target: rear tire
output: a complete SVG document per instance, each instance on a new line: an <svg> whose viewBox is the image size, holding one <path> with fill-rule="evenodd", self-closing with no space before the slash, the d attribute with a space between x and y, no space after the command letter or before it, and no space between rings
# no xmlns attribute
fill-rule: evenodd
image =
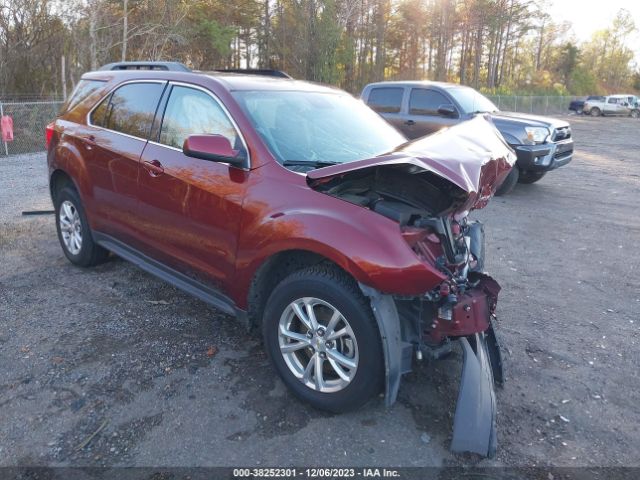
<svg viewBox="0 0 640 480"><path fill-rule="evenodd" d="M546 172L521 172L519 177L518 182L522 184L531 184L537 182L545 176Z"/></svg>
<svg viewBox="0 0 640 480"><path fill-rule="evenodd" d="M511 192L517 183L519 178L519 169L515 164L503 182L496 191L495 196L502 196L507 194Z"/></svg>
<svg viewBox="0 0 640 480"><path fill-rule="evenodd" d="M601 116L601 110L597 107L592 107L589 112L591 116L596 117Z"/></svg>
<svg viewBox="0 0 640 480"><path fill-rule="evenodd" d="M94 242L87 218L78 193L72 186L65 186L55 196L55 213L57 234L64 253L70 262L76 265L84 267L94 266L103 262L107 259L109 252Z"/></svg>
<svg viewBox="0 0 640 480"><path fill-rule="evenodd" d="M362 405L382 390L384 377L383 355L379 331L369 303L353 279L336 267L319 265L295 272L278 284L269 298L264 312L262 325L265 348L275 369L284 382L297 397L309 403L316 408L336 413L352 410ZM336 337L341 332L347 332Z"/></svg>

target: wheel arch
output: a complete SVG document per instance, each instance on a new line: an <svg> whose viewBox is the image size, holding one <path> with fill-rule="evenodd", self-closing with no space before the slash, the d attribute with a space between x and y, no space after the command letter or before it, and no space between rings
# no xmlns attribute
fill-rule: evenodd
<svg viewBox="0 0 640 480"><path fill-rule="evenodd" d="M75 182L71 176L64 169L58 168L51 173L49 182L49 186L51 198L55 205L55 202L58 194L65 186L70 185L78 190L77 186Z"/></svg>
<svg viewBox="0 0 640 480"><path fill-rule="evenodd" d="M353 274L328 257L313 251L304 249L288 249L273 254L266 258L255 271L250 286L247 298L247 309L249 324L253 327L260 326L262 319L262 314L269 296L274 287L285 278L296 271L320 264L326 265L341 271L348 275L356 281Z"/></svg>

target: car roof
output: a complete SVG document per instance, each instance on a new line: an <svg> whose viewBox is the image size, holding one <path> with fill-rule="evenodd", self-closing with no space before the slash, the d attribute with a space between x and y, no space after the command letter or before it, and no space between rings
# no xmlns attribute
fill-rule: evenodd
<svg viewBox="0 0 640 480"><path fill-rule="evenodd" d="M440 88L444 89L459 88L472 88L464 85L445 82L432 81L426 80L421 80L417 81L385 81L372 83L368 84L365 88L381 87L387 86L408 87L420 87L418 86L427 87L425 86Z"/></svg>
<svg viewBox="0 0 640 480"><path fill-rule="evenodd" d="M125 81L142 80L156 80L179 81L205 85L207 80L212 80L228 91L250 90L259 91L269 90L274 91L300 91L334 93L346 93L338 88L315 83L280 77L214 71L210 72L195 71L191 72L154 70L102 70L85 73L82 79L95 80L114 81L118 83Z"/></svg>

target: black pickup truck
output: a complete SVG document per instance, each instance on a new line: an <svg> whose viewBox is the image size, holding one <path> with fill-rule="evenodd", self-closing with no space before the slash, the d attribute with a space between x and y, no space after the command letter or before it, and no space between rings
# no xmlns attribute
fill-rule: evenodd
<svg viewBox="0 0 640 480"><path fill-rule="evenodd" d="M502 112L487 98L472 88L455 84L425 81L411 81L370 83L363 90L360 98L399 130L409 139L413 139L430 134L440 129L472 118L478 114L489 114L497 128L517 155L517 163L498 190L496 195L504 195L513 189L517 183L533 183L539 180L549 171L570 163L573 153L573 142L570 124L564 120L518 113Z"/></svg>

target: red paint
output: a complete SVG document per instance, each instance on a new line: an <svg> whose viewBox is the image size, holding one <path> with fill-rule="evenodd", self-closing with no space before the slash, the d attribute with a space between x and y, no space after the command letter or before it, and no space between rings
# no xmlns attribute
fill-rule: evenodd
<svg viewBox="0 0 640 480"><path fill-rule="evenodd" d="M233 150L231 144L227 138L221 135L191 135L184 142L183 150L185 154L198 158L204 158L207 156L214 156L232 158L236 156L238 152Z"/></svg>
<svg viewBox="0 0 640 480"><path fill-rule="evenodd" d="M212 92L226 108L242 133L250 156L250 168L244 169L221 163L189 157L181 151L88 125L85 118L90 107L80 106L55 121L52 136L46 135L53 149L48 157L50 173L61 170L72 178L80 193L92 229L114 236L151 257L202 281L216 286L242 309L247 309L250 285L259 267L273 255L290 250L303 250L317 253L339 265L357 280L383 292L404 295L420 295L440 285L447 277L433 265L436 258L442 255L440 240L431 233L402 231L397 223L370 210L316 191L308 185L307 181L321 180L355 169L387 163L408 163L433 171L466 191L469 197L463 208L479 207L512 165L511 153L487 122L481 119L469 121L471 131L463 125L459 127L460 136L445 132L407 145L388 155L308 172L307 176L290 171L277 163L232 96L226 78L187 73L147 71L107 71L88 74L84 78L107 79L103 94L122 82L138 79L158 79L191 83ZM230 146L211 136L198 135L188 139L187 149L229 153ZM260 78L245 78L236 81L261 86L265 80ZM471 134L475 127L486 137L480 142ZM308 84L295 84L302 89L318 88ZM499 154L494 159L487 152L496 148Z"/></svg>
<svg viewBox="0 0 640 480"><path fill-rule="evenodd" d="M473 289L458 297L458 301L453 307L453 311L452 320L449 321L441 319L437 320L435 329L428 334L432 341L438 342L445 337L456 337L470 335L474 333L486 331L489 327L489 309L487 295L481 290Z"/></svg>

